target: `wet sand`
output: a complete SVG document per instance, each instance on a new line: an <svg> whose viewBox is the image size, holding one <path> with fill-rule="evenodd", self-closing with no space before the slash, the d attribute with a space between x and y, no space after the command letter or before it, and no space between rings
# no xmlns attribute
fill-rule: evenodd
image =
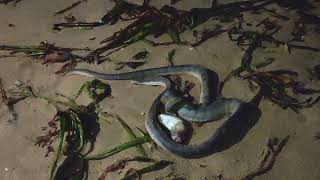
<svg viewBox="0 0 320 180"><path fill-rule="evenodd" d="M215 175L223 174L225 178L241 177L257 167L263 149L268 139L272 137L282 138L290 134L290 139L278 157L271 171L255 179L258 180L281 179L300 180L315 180L320 179L320 141L314 140L314 134L320 130L320 108L319 104L311 108L303 109L299 115L289 109L285 110L267 100L262 100L259 107L262 113L258 121L240 141L226 150L201 159L187 160L173 156L162 150L151 152L147 144L148 155L158 160L163 159L174 161L174 165L168 167L163 170L143 175L142 179L152 179L165 176L172 171L189 179L214 179ZM53 153L49 158L45 158L45 149L35 146L35 138L43 133L41 129L55 113L55 109L41 100L28 98L14 106L19 119L13 124L8 123L10 115L5 104L0 105L0 179L9 180L39 180L48 179L50 166L53 160ZM83 30L67 29L57 32L51 30L52 24L63 21L63 15L53 16L55 12L74 2L70 0L66 1L61 0L49 1L30 0L21 2L15 7L8 5L0 5L0 44L19 45L36 45L45 40L58 46L68 47L91 48L99 47L99 41L111 35L117 30L126 26L129 22L120 22L113 26L106 25L92 30ZM207 41L198 47L193 49L183 46L173 46L153 47L142 42L136 43L110 56L111 60L118 61L127 60L139 51L145 49L151 52L147 59L149 63L137 69L167 66L166 55L172 49L176 47L175 64L198 64L203 65L217 72L221 79L227 75L231 70L237 68L244 52L235 43L230 41L226 33ZM58 76L54 73L61 65L53 65L45 66L29 58L22 56L0 59L0 76L6 89L17 80L32 86L37 94L52 97L57 92L70 96L75 94L81 85L90 78L75 76ZM154 98L161 92L162 88L131 85L128 81L115 82L108 81L112 88L112 94L114 98L104 100L101 105L106 111L117 114L125 120L129 126L145 129L143 113L147 112ZM310 81L307 69L319 63L319 52L293 49L291 54L280 48L273 53L267 53L260 48L254 53L253 62L261 62L266 58L275 58L275 62L262 70L287 69L296 71L300 74L299 79L315 88L320 89L320 81ZM93 154L100 152L106 148L127 140L127 135L117 121L111 119L112 125L101 122L101 132L98 137ZM91 0L70 11L79 21L94 21L102 17L114 4L108 1ZM227 97L236 97L248 102L255 94L250 90L247 82L237 79L232 79L224 88L223 95ZM136 149L131 149L104 160L90 162L89 179L97 179L104 168L120 158L137 155ZM291 37L290 32L297 17L289 10L280 10L282 14L290 17L289 22L273 18L282 28L274 37L287 42ZM115 72L113 63L104 63L100 65L87 64L83 63L76 67L88 68L102 72L117 73L129 71L128 67ZM208 7L212 1L203 0L199 1L184 0L176 4L177 8L189 9L193 7ZM212 126L216 126L220 123L212 123L196 130L195 141L205 138L212 133ZM304 45L320 48L320 34L306 33ZM244 19L252 24L256 24L265 18L265 14L253 15L244 12ZM215 26L216 21L210 20L196 29ZM187 31L181 35L182 40L192 39L192 31ZM150 1L157 7L169 3L169 1ZM142 168L145 164L131 163L127 168ZM108 179L120 179L124 174L113 173ZM167 41L169 37L163 36L156 41ZM87 103L87 98L82 98L79 103ZM95 36L97 40L88 40ZM199 93L196 87L194 94ZM16 27L8 27L12 23Z"/></svg>

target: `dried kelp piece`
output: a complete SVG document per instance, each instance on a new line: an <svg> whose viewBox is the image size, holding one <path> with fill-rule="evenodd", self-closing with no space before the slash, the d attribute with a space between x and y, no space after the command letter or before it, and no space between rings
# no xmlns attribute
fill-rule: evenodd
<svg viewBox="0 0 320 180"><path fill-rule="evenodd" d="M212 178L215 180L252 180L259 176L263 175L270 171L273 167L278 157L283 150L284 146L288 143L290 136L286 136L286 137L282 139L276 138L269 138L264 149L262 153L262 158L259 163L255 169L251 170L251 172L247 174L242 177L225 178L223 174L219 174L214 176L211 176L210 179Z"/></svg>
<svg viewBox="0 0 320 180"><path fill-rule="evenodd" d="M90 98L94 100L92 101L96 104L100 102L107 97L111 95L111 89L110 85L103 82L97 79L93 79L95 80L85 82L80 88L78 92L75 97L76 98L82 93L85 91L88 93Z"/></svg>
<svg viewBox="0 0 320 180"><path fill-rule="evenodd" d="M107 44L93 51L92 53L88 54L87 59L90 61L94 61L94 59L99 59L102 53L106 51L126 45L129 45L141 40L144 40L146 36L150 35L154 35L155 39L161 35L165 34L169 35L172 40L175 44L182 45L191 44L189 43L183 43L178 35L189 29L192 29L205 22L211 17L216 17L222 14L226 14L231 13L248 11L254 9L258 9L264 6L273 2L272 0L260 0L262 1L254 2L247 1L243 2L238 2L227 4L221 5L215 8L195 8L188 11L178 10L173 7L168 6L164 6L159 10L149 6L144 6L145 9L142 14L141 12L135 21L130 24L125 28L115 33L111 36L102 41L101 43L107 43Z"/></svg>
<svg viewBox="0 0 320 180"><path fill-rule="evenodd" d="M121 61L116 63L114 63L118 66L114 69L119 70L125 68L123 67L128 67L132 69L135 69L146 64L148 62L146 61L141 61L141 60L146 58L149 53L148 51L144 50L142 51L141 51L136 54L131 58L130 57L129 61Z"/></svg>
<svg viewBox="0 0 320 180"><path fill-rule="evenodd" d="M200 45L204 42L209 39L217 36L223 33L229 31L227 30L222 29L222 26L218 26L214 28L214 29L206 31L201 32L201 36L199 38L196 43L191 44L192 47L195 47ZM194 36L196 36L195 31L194 32Z"/></svg>
<svg viewBox="0 0 320 180"><path fill-rule="evenodd" d="M15 111L13 106L17 103L26 98L31 97L35 97L31 87L18 81L17 81L13 87L7 90L7 92L5 91L0 78L0 96L2 100L6 105L7 106L12 117L12 118L13 119L8 121L11 122L15 120L17 120L18 115L17 114Z"/></svg>
<svg viewBox="0 0 320 180"><path fill-rule="evenodd" d="M310 89L311 88L306 88L302 85L301 84L297 84L297 85L293 87L293 93L298 94L311 95L313 94L320 93L320 90Z"/></svg>
<svg viewBox="0 0 320 180"><path fill-rule="evenodd" d="M73 53L73 51L87 51L90 49L86 48L83 49L79 48L64 48L56 46L53 44L51 44L46 41L42 42L41 42L39 46L16 46L0 45L0 50L9 51L11 55L13 55L17 53L23 53L32 58L41 60L42 64L59 63L66 63L58 72L57 70L57 74L61 74L66 72L70 70L74 67L75 67L77 62L83 60L83 58Z"/></svg>
<svg viewBox="0 0 320 180"><path fill-rule="evenodd" d="M64 19L67 21L65 22L71 23L76 21L76 18L71 14L67 14L69 15L64 16Z"/></svg>
<svg viewBox="0 0 320 180"><path fill-rule="evenodd" d="M87 0L80 0L78 1L77 1L69 6L61 10L56 12L56 13L53 14L55 15L59 15L64 13L76 7L82 3L83 2L87 2Z"/></svg>
<svg viewBox="0 0 320 180"><path fill-rule="evenodd" d="M68 62L62 66L59 70L54 73L58 74L64 74L70 71L76 67L77 63L76 61L71 61L69 62Z"/></svg>
<svg viewBox="0 0 320 180"><path fill-rule="evenodd" d="M298 74L294 71L282 70L278 70L276 71L270 71L264 72L252 73L243 77L243 78L256 83L260 86L260 91L264 97L268 99L277 104L284 109L289 108L297 112L302 108L310 107L316 103L320 98L313 99L312 97L308 98L304 101L301 102L287 93L290 88L293 93L298 94L310 95L320 93L320 90L316 90L307 88L305 88L303 84L299 82L294 79Z"/></svg>
<svg viewBox="0 0 320 180"><path fill-rule="evenodd" d="M183 0L171 0L170 3L170 5L174 5Z"/></svg>
<svg viewBox="0 0 320 180"><path fill-rule="evenodd" d="M145 59L149 53L147 50L143 50L139 52L132 57L133 60L138 60Z"/></svg>
<svg viewBox="0 0 320 180"><path fill-rule="evenodd" d="M312 74L313 73L317 78L318 79L320 80L320 64L315 66L314 66Z"/></svg>
<svg viewBox="0 0 320 180"><path fill-rule="evenodd" d="M138 170L134 169L130 169L126 172L125 177L122 178L122 180L129 180L136 179L140 179L143 174L149 173L151 172L160 170L166 167L171 164L173 164L174 163L169 161L163 160L159 160L161 161L156 162L153 164L144 168Z"/></svg>
<svg viewBox="0 0 320 180"><path fill-rule="evenodd" d="M238 30L234 29L236 30L230 30L235 32L228 32L231 39L234 40L238 41L238 45L243 45L243 42L249 42L249 46L246 50L241 60L241 66L231 71L220 83L218 93L221 94L225 83L231 79L233 77L239 77L242 72L254 72L252 64L253 52L254 54L255 49L261 46L261 39L259 38L254 34L252 36L247 35L243 36L241 34L238 38L234 39L232 38L235 38L231 35ZM263 66L271 64L273 62L264 62ZM259 67L259 65L253 67L255 67L255 68Z"/></svg>
<svg viewBox="0 0 320 180"><path fill-rule="evenodd" d="M43 61L42 59L42 64L55 63L60 63L70 61L71 58L72 60L72 53L71 55L70 51L60 50L58 51L49 52L45 54L44 53Z"/></svg>
<svg viewBox="0 0 320 180"><path fill-rule="evenodd" d="M113 8L105 15L99 20L95 22L80 22L66 23L62 23L54 24L53 27L54 30L60 30L63 28L84 27L97 27L108 24L111 25L115 24L117 22L121 19L122 20L131 20L136 18L149 9L147 4L145 4L141 6L121 0L117 0L114 8Z"/></svg>
<svg viewBox="0 0 320 180"><path fill-rule="evenodd" d="M280 153L289 140L289 136L284 137L286 138L280 140L276 138L270 139L268 141L265 149L263 152L263 158L262 160L256 169L252 171L252 172L241 178L241 180L253 180L255 177L260 176L266 173L272 169L275 162Z"/></svg>
<svg viewBox="0 0 320 180"><path fill-rule="evenodd" d="M23 0L2 0L1 2L0 0L0 4L3 4L8 5L6 4L13 2L11 3L15 6L20 2Z"/></svg>
<svg viewBox="0 0 320 180"><path fill-rule="evenodd" d="M238 46L245 46L250 44L254 41L252 40L259 40L261 45L262 42L267 42L273 44L274 44L277 46L286 46L289 52L291 51L289 50L293 48L307 50L318 52L320 49L312 47L297 45L289 43L284 42L276 39L272 36L268 34L255 31L247 31L243 30L241 26L238 27L234 27L232 28L228 31L229 39L232 41L236 41Z"/></svg>
<svg viewBox="0 0 320 180"><path fill-rule="evenodd" d="M173 58L176 52L176 49L172 49L172 50L168 52L168 55L166 59L169 65L170 66L174 66L174 59Z"/></svg>
<svg viewBox="0 0 320 180"><path fill-rule="evenodd" d="M99 180L104 180L106 177L108 173L118 171L124 169L126 165L130 162L134 161L143 162L154 162L155 160L149 158L137 156L135 157L130 157L119 160L112 164L106 168L105 169L101 175L98 179Z"/></svg>
<svg viewBox="0 0 320 180"><path fill-rule="evenodd" d="M274 34L278 31L280 30L281 26L275 23L277 22L273 21L270 21L270 19L268 18L263 19L260 23L259 23L255 26L258 27L263 25L264 29L263 31L264 33L268 33L269 35Z"/></svg>
<svg viewBox="0 0 320 180"><path fill-rule="evenodd" d="M128 62L118 62L116 63L117 67L114 69L119 70L125 68L123 67L128 67L132 69L135 69L139 67L144 65L147 61L140 61L138 62L132 61Z"/></svg>

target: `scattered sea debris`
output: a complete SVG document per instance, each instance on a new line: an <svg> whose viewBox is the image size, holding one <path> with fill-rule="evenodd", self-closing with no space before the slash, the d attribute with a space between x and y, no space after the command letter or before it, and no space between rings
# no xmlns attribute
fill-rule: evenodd
<svg viewBox="0 0 320 180"><path fill-rule="evenodd" d="M58 179L63 177L74 178L87 176L88 164L88 160L97 160L106 158L132 147L138 147L138 152L145 156L147 155L141 144L152 140L145 132L142 137L137 137L130 128L119 116L103 112L99 105L100 102L111 94L111 90L109 85L95 79L95 80L84 83L73 99L60 94L56 94L67 100L63 101L45 97L38 97L45 100L57 107L57 112L53 119L48 122L48 128L43 128L43 130L48 130L46 134L38 137L35 144L43 147L47 147L46 157L51 152L55 152L55 158L51 170L51 179ZM106 119L111 116L116 118L124 128L129 135L130 141L127 142L106 150L95 155L87 155L93 150L95 141L97 136L100 131L100 119ZM74 101L82 92L87 92L92 101L88 106L79 105ZM56 149L52 147L53 141L57 136L59 140L58 145ZM62 164L58 167L58 163L64 153L66 156ZM90 145L90 149L84 148L88 142ZM82 166L78 168L74 168L73 166L79 167L77 166Z"/></svg>
<svg viewBox="0 0 320 180"><path fill-rule="evenodd" d="M1 0L0 3L1 4L8 5L6 4L12 3L13 6L15 6L23 0Z"/></svg>
<svg viewBox="0 0 320 180"><path fill-rule="evenodd" d="M17 53L23 53L32 58L41 60L42 64L59 63L65 63L62 67L62 68L55 73L59 74L65 73L68 71L74 68L77 63L84 60L81 56L74 54L73 51L88 51L91 49L85 48L66 48L58 47L53 44L48 43L47 41L42 41L39 46L18 46L0 45L0 50L7 51L9 51L11 56Z"/></svg>
<svg viewBox="0 0 320 180"><path fill-rule="evenodd" d="M196 47L198 46L207 40L217 36L223 33L229 31L225 29L222 29L222 26L218 25L216 27L211 30L206 30L202 31L200 36L198 35L198 31L195 30L193 33L194 37L198 38L197 39L197 42L191 44L192 47Z"/></svg>
<svg viewBox="0 0 320 180"><path fill-rule="evenodd" d="M128 134L129 136L129 140L133 140L137 138L137 137L134 133L133 131L125 121L117 115L115 114L113 114L107 113L108 116L112 116L113 117L120 122L121 125L125 130ZM147 155L145 150L142 145L137 145L137 149L138 153L139 153L143 156L146 157Z"/></svg>
<svg viewBox="0 0 320 180"><path fill-rule="evenodd" d="M54 12L54 15L58 15L63 14L68 11L76 7L82 3L85 2L87 2L87 0L79 0L73 3L69 6L61 10L56 12L55 14Z"/></svg>
<svg viewBox="0 0 320 180"><path fill-rule="evenodd" d="M84 27L96 27L108 24L112 25L119 21L120 19L124 21L129 20L131 20L137 18L140 14L145 12L147 9L148 5L148 1L144 1L144 3L142 6L124 1L125 0L116 0L115 3L115 7L111 10L99 20L95 22L82 22L62 23L54 24L53 27L54 30L62 30L62 28Z"/></svg>
<svg viewBox="0 0 320 180"><path fill-rule="evenodd" d="M86 83L82 86L76 96L77 97L85 90L91 90L87 92L93 100L89 105L85 106L77 104L73 98L70 98L60 94L56 94L67 100L63 101L45 97L38 97L47 101L51 104L55 105L58 111L52 120L48 122L49 130L46 128L43 129L48 131L45 135L37 137L36 145L43 147L47 147L46 157L51 152L56 152L55 159L51 169L51 178L59 176L58 172L63 172L59 174L68 173L64 171L70 171L63 168L65 163L68 164L74 161L78 161L82 155L84 148L87 143L90 143L90 149L84 154L90 153L93 149L95 140L100 130L99 120L102 115L99 102L110 95L111 91L110 86L98 80L94 80ZM67 155L67 157L59 168L55 176L53 175L58 164L59 159L62 157L63 153ZM52 147L53 141L57 135L59 138L59 142L56 150ZM66 143L66 149L62 148ZM66 164L65 168L69 168ZM60 126L57 126L58 122ZM84 159L82 162L85 163Z"/></svg>
<svg viewBox="0 0 320 180"><path fill-rule="evenodd" d="M133 161L144 162L156 162L153 159L142 156L136 156L134 157L130 157L124 158L120 160L118 160L114 163L107 167L105 169L98 179L99 180L104 180L106 178L107 174L113 172L117 171L122 170L126 167L128 163Z"/></svg>
<svg viewBox="0 0 320 180"><path fill-rule="evenodd" d="M265 174L270 171L273 167L276 160L286 144L289 140L290 136L286 136L286 137L282 139L276 138L272 138L268 139L266 146L262 153L262 158L257 168L256 168L249 173L241 177L233 178L235 177L228 178L224 177L223 173L209 178L213 178L215 180L252 180L261 175Z"/></svg>
<svg viewBox="0 0 320 180"><path fill-rule="evenodd" d="M314 76L315 74L315 78L316 76L319 81L320 79L320 64L315 66L314 65L313 71Z"/></svg>
<svg viewBox="0 0 320 180"><path fill-rule="evenodd" d="M276 160L283 148L287 143L290 137L291 136L286 136L286 137L282 139L274 138L268 140L265 150L262 153L263 157L258 167L250 173L241 178L241 180L251 180L258 176L260 176L266 173L272 169L274 164Z"/></svg>
<svg viewBox="0 0 320 180"><path fill-rule="evenodd" d="M176 49L172 49L171 52L170 50L166 59L169 65L170 66L174 66L174 58L173 58L176 52Z"/></svg>
<svg viewBox="0 0 320 180"><path fill-rule="evenodd" d="M141 179L141 176L144 174L155 171L160 170L166 167L171 164L173 164L173 162L164 160L161 160L156 162L151 165L141 169L130 169L126 172L125 177L122 178L122 180L128 180L137 179Z"/></svg>
<svg viewBox="0 0 320 180"><path fill-rule="evenodd" d="M8 121L12 123L13 121L17 120L18 115L15 111L14 109L14 105L24 99L30 97L35 97L31 87L18 81L16 81L16 82L13 87L12 87L6 91L3 86L2 81L0 78L0 96L2 100L2 101L8 108L9 112L13 118Z"/></svg>
<svg viewBox="0 0 320 180"><path fill-rule="evenodd" d="M268 99L277 104L284 109L289 108L298 113L299 109L303 108L310 107L316 103L320 100L320 95L315 100L311 97L301 102L297 99L288 93L288 89L291 89L292 93L296 95L301 94L306 95L319 94L320 90L316 90L307 88L305 88L303 83L296 81L295 79L298 75L298 73L293 71L285 70L276 70L272 71L260 72L256 72L243 76L242 78L251 81L249 83L254 82L259 85L260 91L264 97Z"/></svg>
<svg viewBox="0 0 320 180"><path fill-rule="evenodd" d="M142 5L137 5L119 0L113 9L99 21L91 24L95 27L106 24L115 24L119 19L123 20L134 19L136 20L127 26L127 27L116 32L111 36L101 41L101 44L107 43L105 45L96 49L92 52L88 54L86 58L90 59L93 61L100 58L102 53L115 48L122 48L141 40L145 40L145 36L152 35L156 38L164 34L168 34L172 41L164 44L175 44L182 45L191 44L181 41L179 35L186 30L192 29L206 21L211 17L218 17L224 14L248 11L262 7L265 5L272 3L272 0L261 0L257 2L252 2L248 1L231 3L222 5L212 8L195 8L188 11L179 10L173 7L168 6L164 6L159 10L150 6L146 2ZM69 27L86 26L89 24L77 23L61 23L55 25L55 28L68 26ZM127 19L122 17L123 14L131 17ZM152 44L159 45L157 42Z"/></svg>
<svg viewBox="0 0 320 180"><path fill-rule="evenodd" d="M231 41L235 41L240 48L246 48L243 56L241 60L241 66L231 71L222 81L219 88L219 93L221 94L223 88L225 83L233 77L240 77L241 73L245 72L249 73L253 73L257 69L268 65L272 63L275 59L267 59L267 61L257 65L252 65L253 55L254 51L258 48L264 48L263 43L267 43L272 44L278 47L283 47L286 51L290 53L292 48L302 49L307 50L318 52L320 49L312 47L297 45L292 44L280 41L273 38L272 34L276 31L278 31L279 27L266 18L255 26L265 25L263 32L246 30L243 29L242 23L237 24L239 25L233 27L228 30L228 36Z"/></svg>
<svg viewBox="0 0 320 180"><path fill-rule="evenodd" d="M146 58L149 53L148 51L144 50L143 50L141 51L136 54L131 58L130 57L129 61L124 61L116 62L115 64L117 65L116 70L119 70L125 68L123 67L128 67L132 69L135 69L141 66L142 66L148 62L146 61L141 61Z"/></svg>
<svg viewBox="0 0 320 180"><path fill-rule="evenodd" d="M149 52L148 51L144 49L144 50L141 51L135 54L132 58L134 60L139 60L144 59L148 56Z"/></svg>

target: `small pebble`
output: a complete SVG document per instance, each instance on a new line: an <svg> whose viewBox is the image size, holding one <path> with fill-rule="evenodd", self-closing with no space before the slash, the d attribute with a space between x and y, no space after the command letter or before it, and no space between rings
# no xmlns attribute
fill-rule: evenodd
<svg viewBox="0 0 320 180"><path fill-rule="evenodd" d="M193 47L189 47L189 49L191 52L194 48Z"/></svg>
<svg viewBox="0 0 320 180"><path fill-rule="evenodd" d="M145 112L141 112L140 115L143 116L145 115Z"/></svg>
<svg viewBox="0 0 320 180"><path fill-rule="evenodd" d="M4 168L5 172L6 171L10 170L8 168Z"/></svg>

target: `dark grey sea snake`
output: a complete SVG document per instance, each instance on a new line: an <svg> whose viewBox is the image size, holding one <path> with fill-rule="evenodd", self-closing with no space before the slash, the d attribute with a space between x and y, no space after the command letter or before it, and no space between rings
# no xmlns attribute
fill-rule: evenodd
<svg viewBox="0 0 320 180"><path fill-rule="evenodd" d="M211 70L195 65L180 65L182 66L165 67L155 68L119 74L105 74L83 69L72 70L69 74L78 74L106 80L134 80L142 84L147 84L156 85L157 83L166 86L166 90L158 96L152 105L149 111L145 122L146 128L152 139L160 146L166 150L176 155L186 158L198 158L206 156L214 152L220 137L224 134L227 126L231 119L235 118L236 114L241 109L243 102L235 98L219 98L213 102L212 93L209 85L211 80L210 76ZM198 78L201 84L200 103L202 105L196 106L188 102L177 100L170 106L174 107L178 115L187 121L198 122L206 122L216 120L230 114L230 116L207 141L195 146L179 144L175 142L162 130L157 121L158 108L164 103L166 105L171 103L172 99L182 99L173 90L170 81L164 77L160 77L159 75L182 74L190 74Z"/></svg>

